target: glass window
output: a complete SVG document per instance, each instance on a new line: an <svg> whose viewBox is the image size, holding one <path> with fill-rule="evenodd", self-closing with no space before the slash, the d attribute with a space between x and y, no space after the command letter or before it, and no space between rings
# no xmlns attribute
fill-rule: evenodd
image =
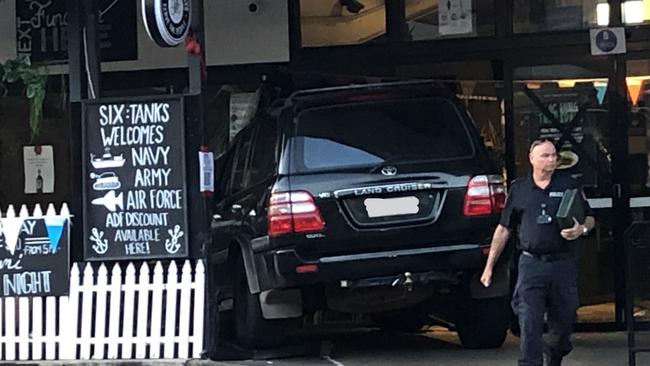
<svg viewBox="0 0 650 366"><path fill-rule="evenodd" d="M298 123L297 136L294 140L294 169L300 172L338 168L347 168L377 165L383 162L418 162L464 158L473 156L474 149L464 123L457 109L450 101L438 98L428 99L347 105L308 110L300 114Z"/></svg>
<svg viewBox="0 0 650 366"><path fill-rule="evenodd" d="M493 0L434 0L430 1L412 0L406 0L406 15L408 34L409 39L413 41L457 37L489 36L494 34L494 5Z"/></svg>
<svg viewBox="0 0 650 366"><path fill-rule="evenodd" d="M597 9L597 4L603 1L595 0L514 0L513 30L517 33L568 30L583 29L597 25L598 14ZM602 19L602 7L599 7L600 14Z"/></svg>
<svg viewBox="0 0 650 366"><path fill-rule="evenodd" d="M628 93L628 98L630 109L630 125L628 131L628 156L626 169L629 175L629 180L631 184L630 192L633 196L646 197L650 197L650 60L627 60L627 75L626 82Z"/></svg>
<svg viewBox="0 0 650 366"><path fill-rule="evenodd" d="M312 0L300 0L302 47L315 47L362 44L371 41L383 41L386 31L386 9L384 0L344 0L334 1Z"/></svg>
<svg viewBox="0 0 650 366"><path fill-rule="evenodd" d="M627 61L627 76L626 81L630 114L629 128L627 132L628 146L628 153L625 167L630 185L630 210L632 221L637 222L646 222L650 220L650 59L645 59ZM647 278L647 267L648 259L643 250L644 246L642 241L636 244L634 265L636 274L634 279L635 295L634 303L635 311L634 316L636 321L650 321L650 284Z"/></svg>
<svg viewBox="0 0 650 366"><path fill-rule="evenodd" d="M233 164L233 158L234 154L232 150L217 158L215 162L215 181L217 185L218 189L216 193L219 198L229 194L228 187L229 189L231 178L230 180Z"/></svg>
<svg viewBox="0 0 650 366"><path fill-rule="evenodd" d="M581 182L595 214L597 226L593 235L583 239L581 243L570 247L579 257L579 286L580 307L577 312L579 323L600 322L611 322L615 320L615 274L618 268L615 252L616 242L612 236L615 212L611 209L612 185L611 175L612 143L609 124L609 101L606 95L608 79L604 76L608 73L604 64L594 65L548 65L516 68L514 74L514 118L515 132L514 147L517 176L529 175L529 143L538 138L553 139L558 150L558 170L572 176Z"/></svg>
<svg viewBox="0 0 650 366"><path fill-rule="evenodd" d="M622 21L626 24L650 23L650 0L629 0L623 2L621 6Z"/></svg>
<svg viewBox="0 0 650 366"><path fill-rule="evenodd" d="M233 164L234 168L231 175L231 182L230 189L231 193L235 193L244 188L243 179L245 170L247 166L248 157L250 149L252 136L252 130L250 129L242 131L237 142L237 146Z"/></svg>
<svg viewBox="0 0 650 366"><path fill-rule="evenodd" d="M622 22L626 25L632 25L646 23L650 23L650 0L622 0L621 9ZM599 0L597 7L597 22L599 26L605 26L609 25L609 21L610 5L604 0Z"/></svg>
<svg viewBox="0 0 650 366"><path fill-rule="evenodd" d="M268 118L258 124L255 141L252 153L251 162L246 179L246 186L258 183L272 175L274 170L276 158L277 125L276 120L272 118Z"/></svg>

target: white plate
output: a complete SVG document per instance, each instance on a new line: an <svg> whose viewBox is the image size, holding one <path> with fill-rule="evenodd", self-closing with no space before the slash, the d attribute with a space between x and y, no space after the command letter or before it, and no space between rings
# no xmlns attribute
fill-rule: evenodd
<svg viewBox="0 0 650 366"><path fill-rule="evenodd" d="M402 215L417 214L419 211L419 199L414 196L407 196L409 197L389 198L385 199L377 198L369 198L364 200L364 204L366 208L369 218Z"/></svg>
<svg viewBox="0 0 650 366"><path fill-rule="evenodd" d="M578 155L572 151L568 150L563 150L558 153L557 164L557 169L568 169L573 167L578 164L580 159Z"/></svg>

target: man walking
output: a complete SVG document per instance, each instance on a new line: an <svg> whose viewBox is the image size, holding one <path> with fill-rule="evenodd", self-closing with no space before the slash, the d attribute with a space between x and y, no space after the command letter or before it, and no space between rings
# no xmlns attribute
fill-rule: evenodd
<svg viewBox="0 0 650 366"><path fill-rule="evenodd" d="M588 234L595 224L593 216L579 183L568 175L555 171L557 164L557 153L553 142L546 140L536 140L530 145L529 158L532 168L532 175L513 181L499 224L492 238L491 247L481 281L484 286L490 286L494 265L502 252L513 229L518 226L519 240L522 251L519 263L518 278L513 297L512 306L519 319L521 333L519 366L542 366L544 354L547 366L559 366L563 357L571 351L572 347L570 338L578 307L577 278L577 262L571 253L570 242ZM574 219L573 227L561 230L555 216L565 190L578 187L585 211L585 219L583 224ZM547 339L543 339L545 312L549 327Z"/></svg>

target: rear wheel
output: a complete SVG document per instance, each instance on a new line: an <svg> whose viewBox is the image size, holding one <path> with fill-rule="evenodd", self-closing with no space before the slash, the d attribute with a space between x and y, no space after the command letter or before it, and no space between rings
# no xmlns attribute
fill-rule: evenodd
<svg viewBox="0 0 650 366"><path fill-rule="evenodd" d="M508 302L508 296L483 299L471 299L460 306L456 324L459 337L462 344L465 348L475 349L496 348L500 347L504 342L506 337L510 319L510 314Z"/></svg>
<svg viewBox="0 0 650 366"><path fill-rule="evenodd" d="M298 327L299 319L264 319L262 315L259 294L252 294L249 289L248 283L243 261L240 256L237 261L235 268L233 288L234 329L235 336L239 344L252 349L261 349L277 347L286 343L287 337L291 331L295 331Z"/></svg>

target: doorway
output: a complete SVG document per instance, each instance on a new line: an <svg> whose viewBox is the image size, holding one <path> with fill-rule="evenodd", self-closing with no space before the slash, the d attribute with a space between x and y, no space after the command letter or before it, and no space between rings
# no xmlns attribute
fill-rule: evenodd
<svg viewBox="0 0 650 366"><path fill-rule="evenodd" d="M538 65L519 65L511 69L513 79L511 126L513 137L514 164L509 171L509 179L529 175L528 147L534 139L547 138L554 141L558 150L558 169L569 174L581 182L595 215L597 224L591 235L572 244L572 249L579 258L579 284L580 306L578 313L578 324L620 324L623 305L624 285L623 281L624 263L621 259L622 241L618 240L625 228L618 218L613 204L615 192L620 192L621 180L614 173L617 160L617 134L612 134L615 125L613 109L616 105L616 99L612 98L610 76L611 66L609 62L587 63L570 63Z"/></svg>

